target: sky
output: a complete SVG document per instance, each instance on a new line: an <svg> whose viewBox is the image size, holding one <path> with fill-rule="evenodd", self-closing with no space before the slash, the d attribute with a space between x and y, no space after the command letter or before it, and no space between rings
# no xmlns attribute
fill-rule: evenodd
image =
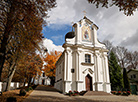
<svg viewBox="0 0 138 102"><path fill-rule="evenodd" d="M53 8L52 10L48 12L48 16L51 16L46 20L48 23L49 24L45 27L43 27L43 31L41 32L45 35L43 36L47 39L44 39L44 46L51 45L47 47L49 50L50 51L55 50L59 51L63 51L63 48L61 47L65 41L65 36L67 32L71 31L71 28L72 22L77 22L84 17L83 11L84 11L88 12L86 14L87 18L94 22L99 28L98 31L98 40L102 42L104 40L108 40L113 43L114 46L123 46L127 48L131 51L138 51L138 11L135 12L133 16L128 16L124 15L124 13L119 11L119 8L114 6L107 9L102 7L96 8L95 5L91 4L88 3L87 0L57 0L57 7Z"/></svg>

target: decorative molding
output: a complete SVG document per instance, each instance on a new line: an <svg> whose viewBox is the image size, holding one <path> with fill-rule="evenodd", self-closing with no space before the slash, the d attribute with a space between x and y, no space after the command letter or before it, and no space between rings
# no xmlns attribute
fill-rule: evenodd
<svg viewBox="0 0 138 102"><path fill-rule="evenodd" d="M80 81L82 80L78 81L75 82L79 83L83 83L85 81Z"/></svg>
<svg viewBox="0 0 138 102"><path fill-rule="evenodd" d="M65 80L64 81L64 82L68 82L69 83L73 81Z"/></svg>
<svg viewBox="0 0 138 102"><path fill-rule="evenodd" d="M84 73L88 70L89 73L91 74L95 73L94 72L92 69L88 68L86 69L81 73L86 74Z"/></svg>
<svg viewBox="0 0 138 102"><path fill-rule="evenodd" d="M103 84L103 82L96 82L93 84Z"/></svg>
<svg viewBox="0 0 138 102"><path fill-rule="evenodd" d="M93 63L87 63L83 62L80 64L85 65L90 65L91 66L95 64Z"/></svg>

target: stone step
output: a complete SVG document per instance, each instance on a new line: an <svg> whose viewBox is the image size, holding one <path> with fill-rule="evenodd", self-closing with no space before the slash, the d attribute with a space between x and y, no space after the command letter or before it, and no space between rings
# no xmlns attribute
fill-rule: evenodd
<svg viewBox="0 0 138 102"><path fill-rule="evenodd" d="M86 96L90 96L94 95L97 96L95 95L99 96L100 95L101 96L105 96L112 95L112 94L101 91L88 91L83 95Z"/></svg>

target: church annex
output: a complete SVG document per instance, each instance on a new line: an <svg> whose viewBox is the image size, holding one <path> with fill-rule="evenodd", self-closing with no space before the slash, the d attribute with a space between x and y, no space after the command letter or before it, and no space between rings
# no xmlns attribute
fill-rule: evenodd
<svg viewBox="0 0 138 102"><path fill-rule="evenodd" d="M97 33L98 27L91 21L85 16L83 16L85 17L78 22L73 25L73 29L75 29L71 32L68 32L65 37L65 42L63 45L64 51L59 59L56 64L56 71L55 88L63 92L64 93L71 91L70 90L74 91L75 90L81 92L79 91L84 91L88 90L93 91L103 91L109 93L110 93L111 89L109 77L109 72L107 54L108 50L106 48L104 44L100 43L97 39Z"/></svg>

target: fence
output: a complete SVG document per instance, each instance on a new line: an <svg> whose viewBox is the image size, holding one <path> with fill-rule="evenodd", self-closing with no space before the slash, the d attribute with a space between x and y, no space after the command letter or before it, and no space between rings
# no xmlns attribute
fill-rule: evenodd
<svg viewBox="0 0 138 102"><path fill-rule="evenodd" d="M22 87L23 87L24 83L15 82L11 82L10 89L11 90L16 89ZM4 82L0 82L0 92L1 92L5 91L6 87L6 84L8 83ZM28 84L25 84L26 87Z"/></svg>

